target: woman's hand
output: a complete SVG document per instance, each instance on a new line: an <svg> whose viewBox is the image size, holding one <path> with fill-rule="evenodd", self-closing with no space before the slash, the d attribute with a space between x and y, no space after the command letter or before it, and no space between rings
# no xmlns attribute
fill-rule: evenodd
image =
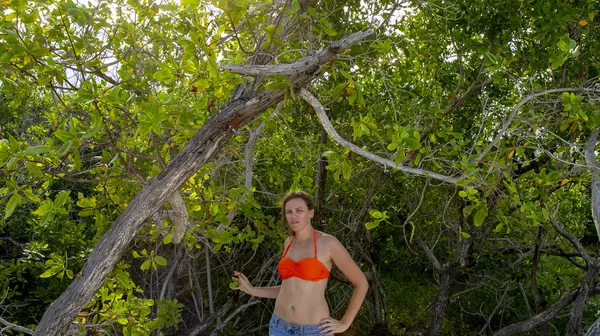
<svg viewBox="0 0 600 336"><path fill-rule="evenodd" d="M253 295L252 293L254 289L254 287L250 282L245 275L239 272L235 271L234 272L234 277L232 277L232 280L239 282L239 286L232 288L235 290L237 289L247 293L251 295Z"/></svg>
<svg viewBox="0 0 600 336"><path fill-rule="evenodd" d="M336 333L341 333L345 331L350 327L341 321L336 320L330 317L320 320L320 324L319 328L321 333L324 333L324 335L333 335Z"/></svg>

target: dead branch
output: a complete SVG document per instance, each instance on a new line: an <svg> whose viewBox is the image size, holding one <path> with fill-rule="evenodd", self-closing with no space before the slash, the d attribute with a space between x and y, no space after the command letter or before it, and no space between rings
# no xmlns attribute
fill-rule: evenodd
<svg viewBox="0 0 600 336"><path fill-rule="evenodd" d="M234 73L252 76L270 76L281 75L286 76L295 75L302 72L309 71L323 64L325 59L332 56L322 52L311 56L304 57L295 62L287 64L265 65L225 65L218 67L222 70L228 70ZM371 30L364 32L357 32L331 45L330 51L337 54L339 50L343 50L372 34Z"/></svg>

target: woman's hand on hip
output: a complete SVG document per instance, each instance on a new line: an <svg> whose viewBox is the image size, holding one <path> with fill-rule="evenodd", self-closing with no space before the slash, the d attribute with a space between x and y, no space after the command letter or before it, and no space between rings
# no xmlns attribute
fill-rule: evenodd
<svg viewBox="0 0 600 336"><path fill-rule="evenodd" d="M240 290L247 293L253 296L252 292L254 288L254 286L253 286L245 275L237 271L234 271L234 277L232 277L232 280L239 282L239 286L232 288L235 290Z"/></svg>
<svg viewBox="0 0 600 336"><path fill-rule="evenodd" d="M349 328L349 326L342 322L337 320L330 317L329 317L320 321L320 327L319 325L320 332L324 334L325 335L333 335L337 333L341 333L345 331Z"/></svg>

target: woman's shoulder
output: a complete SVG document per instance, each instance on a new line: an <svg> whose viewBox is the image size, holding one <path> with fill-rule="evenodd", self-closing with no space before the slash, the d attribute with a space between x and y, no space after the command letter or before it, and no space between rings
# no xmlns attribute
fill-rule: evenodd
<svg viewBox="0 0 600 336"><path fill-rule="evenodd" d="M322 243L327 245L336 244L341 244L338 239L334 236L330 234L321 231L317 231L318 233L318 238Z"/></svg>

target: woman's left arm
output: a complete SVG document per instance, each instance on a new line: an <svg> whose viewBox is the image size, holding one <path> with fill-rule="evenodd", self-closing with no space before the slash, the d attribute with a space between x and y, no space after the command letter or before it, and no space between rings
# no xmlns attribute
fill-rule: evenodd
<svg viewBox="0 0 600 336"><path fill-rule="evenodd" d="M334 236L329 236L328 248L332 259L334 263L349 280L354 285L354 290L348 307L344 315L340 321L334 319L330 317L322 320L321 330L328 335L333 335L333 333L341 333L349 328L357 314L365 298L368 288L368 283L365 276L342 244Z"/></svg>

